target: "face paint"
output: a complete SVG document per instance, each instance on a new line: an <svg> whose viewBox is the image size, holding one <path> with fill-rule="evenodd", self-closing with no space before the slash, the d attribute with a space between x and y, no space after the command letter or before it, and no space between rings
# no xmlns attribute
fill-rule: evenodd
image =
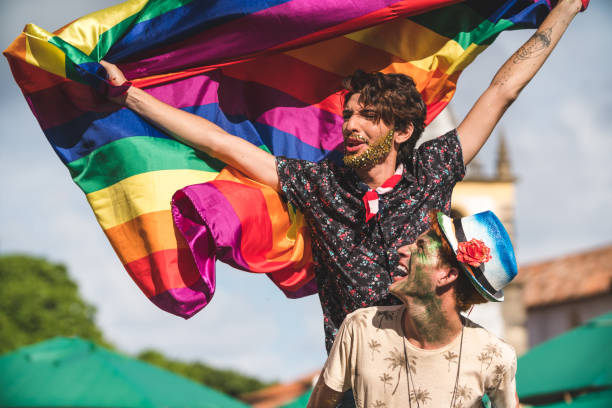
<svg viewBox="0 0 612 408"><path fill-rule="evenodd" d="M409 305L412 320L424 339L431 342L439 341L445 334L447 330L447 320L442 311L441 301L436 294L436 286L432 274L439 268L440 262L439 252L442 246L440 239L434 232L430 231L420 236L410 247L410 256L406 267L408 271L407 276L390 286L389 291Z"/></svg>
<svg viewBox="0 0 612 408"><path fill-rule="evenodd" d="M420 260L424 264L438 265L440 259L439 252L442 247L442 243L437 235L432 231L428 231L425 235L421 240L421 243L417 238L417 248L422 249L418 253Z"/></svg>
<svg viewBox="0 0 612 408"><path fill-rule="evenodd" d="M346 166L356 169L369 168L384 161L390 152L391 150L393 140L394 130L390 130L387 135L371 144L364 153L350 154L345 153L343 161ZM361 136L357 136L358 139ZM366 140L361 137L364 141Z"/></svg>
<svg viewBox="0 0 612 408"><path fill-rule="evenodd" d="M419 264L411 267L408 273L408 276L397 282L390 288L391 293L402 296L418 299L429 297L434 292L435 288L432 280L428 272L429 268ZM416 258L420 256L415 254L412 256ZM419 263L419 261L415 259L415 263Z"/></svg>

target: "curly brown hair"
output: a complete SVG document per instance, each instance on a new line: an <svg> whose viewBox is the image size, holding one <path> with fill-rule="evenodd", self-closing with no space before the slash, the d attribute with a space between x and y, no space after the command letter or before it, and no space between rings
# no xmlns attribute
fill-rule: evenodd
<svg viewBox="0 0 612 408"><path fill-rule="evenodd" d="M410 138L399 146L398 162L406 163L412 156L414 148L424 129L424 123L426 116L426 108L421 95L418 91L412 78L403 74L385 74L378 72L367 73L361 70L357 70L350 76L344 79L343 86L348 92L345 96L344 105L354 93L360 93L359 102L365 106L372 107L376 113L375 123L381 120L387 125L400 132L406 131L409 125L413 125L413 132Z"/></svg>
<svg viewBox="0 0 612 408"><path fill-rule="evenodd" d="M440 264L449 267L456 268L459 272L457 279L454 282L454 290L457 310L460 312L465 312L473 305L487 302L477 290L472 283L466 272L457 260L455 254L441 229L437 219L437 214L440 210L431 210L428 215L432 231L439 237L442 245L440 251Z"/></svg>

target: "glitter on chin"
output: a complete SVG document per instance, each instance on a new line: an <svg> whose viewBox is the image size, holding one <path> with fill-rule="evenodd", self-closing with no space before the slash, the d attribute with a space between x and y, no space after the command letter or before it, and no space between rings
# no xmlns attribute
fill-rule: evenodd
<svg viewBox="0 0 612 408"><path fill-rule="evenodd" d="M377 141L367 148L367 150L360 154L345 154L343 160L344 164L349 167L356 169L370 168L377 164L383 162L390 152L391 150L393 139L394 131L392 128L384 138Z"/></svg>

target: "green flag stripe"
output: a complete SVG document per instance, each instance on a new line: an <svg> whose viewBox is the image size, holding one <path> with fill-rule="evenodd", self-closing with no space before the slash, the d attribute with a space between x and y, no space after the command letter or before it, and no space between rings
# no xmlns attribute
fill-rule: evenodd
<svg viewBox="0 0 612 408"><path fill-rule="evenodd" d="M124 34L126 29L132 24L136 24L153 19L161 15L190 3L193 0L159 0L157 1L149 1L140 12L129 17L114 26L102 34L100 36L98 43L90 55L97 60L101 59L108 51L113 44Z"/></svg>
<svg viewBox="0 0 612 408"><path fill-rule="evenodd" d="M157 138L146 136L136 136L117 140L101 147L86 156L69 163L68 167L75 183L87 194L110 186L126 178L143 173L161 170L190 169L212 172L219 172L225 164L174 140ZM120 158L130 158L130 161L119 161Z"/></svg>
<svg viewBox="0 0 612 408"><path fill-rule="evenodd" d="M410 17L409 19L447 38L452 39L461 45L465 49L473 43L480 45L489 45L499 33L505 29L514 25L510 20L500 19L497 23L493 23L464 4L457 4L420 15Z"/></svg>

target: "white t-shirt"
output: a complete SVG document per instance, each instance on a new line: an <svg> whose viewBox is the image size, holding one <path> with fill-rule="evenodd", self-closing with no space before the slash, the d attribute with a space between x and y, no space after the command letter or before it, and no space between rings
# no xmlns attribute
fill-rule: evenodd
<svg viewBox="0 0 612 408"><path fill-rule="evenodd" d="M453 408L468 407L482 407L481 398L486 393L496 408L515 407L515 389L516 355L513 348L470 320L465 318L462 351L460 352L461 334L446 346L433 350L425 350L416 347L404 339L401 321L404 306L380 306L361 309L347 315L338 333L323 372L323 379L326 385L335 391L342 392L352 388L358 408L372 407L380 408L403 407L450 407L457 376L459 362L460 368Z"/></svg>

